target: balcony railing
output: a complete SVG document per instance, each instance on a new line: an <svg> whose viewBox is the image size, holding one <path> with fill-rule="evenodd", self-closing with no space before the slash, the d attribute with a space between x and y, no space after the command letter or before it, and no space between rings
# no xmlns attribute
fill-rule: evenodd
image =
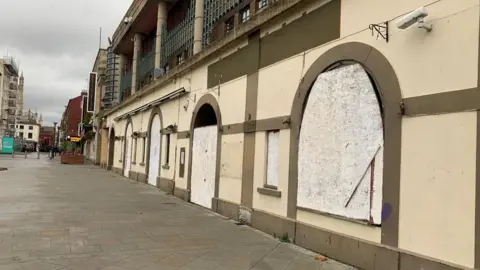
<svg viewBox="0 0 480 270"><path fill-rule="evenodd" d="M187 11L185 19L172 29L168 31L165 25L163 25L162 30L162 34L165 38L162 38L162 44L161 48L162 62L161 60L163 66L167 64L167 60L171 57L176 54L181 53L186 50L189 56L192 55L193 49L194 27L194 21L195 17L194 10L194 1L190 1L192 2L191 7Z"/></svg>
<svg viewBox="0 0 480 270"><path fill-rule="evenodd" d="M131 89L132 83L132 72L130 71L121 76L120 88L121 98L123 100L125 96L126 98L125 91Z"/></svg>
<svg viewBox="0 0 480 270"><path fill-rule="evenodd" d="M140 80L148 74L152 72L155 66L155 51L153 50L144 55L144 57L138 62L137 71L137 76Z"/></svg>

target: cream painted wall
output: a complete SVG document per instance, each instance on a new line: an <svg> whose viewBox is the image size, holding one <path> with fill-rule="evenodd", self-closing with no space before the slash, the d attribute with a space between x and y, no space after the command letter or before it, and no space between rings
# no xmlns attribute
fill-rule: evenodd
<svg viewBox="0 0 480 270"><path fill-rule="evenodd" d="M167 141L166 139L167 135L162 135L161 155L160 162L161 160L160 169L160 177L170 179L174 179L175 170L176 156L176 134L170 134L170 143L169 158L169 162L168 164L166 163L167 145ZM164 165L168 165L168 168L164 168Z"/></svg>
<svg viewBox="0 0 480 270"><path fill-rule="evenodd" d="M101 129L101 148L100 163L103 164L107 164L108 158L108 142L109 144L108 135L108 130L106 129Z"/></svg>
<svg viewBox="0 0 480 270"><path fill-rule="evenodd" d="M361 42L375 47L390 61L399 79L403 97L411 97L475 87L477 83L478 29L478 0L443 0L438 2L431 0L384 1L380 0L342 0L341 38L262 69L259 72L259 87L257 120L290 114L293 99L301 78L316 59L330 48L346 42ZM405 119L402 147L402 172L399 244L401 248L468 266L473 264L474 173L475 129L475 113L458 114ZM199 66L138 101L108 116L108 124L113 124L113 119L137 107L182 87L190 91L188 97L183 97L162 106L164 122L177 123L179 132L189 130L195 105L204 93L209 93L219 100L224 124L243 122L244 114L245 90L243 77L220 86L220 98L217 89L206 89L207 65L238 49L232 48L222 56ZM280 136L279 191L283 192L280 199L257 193L257 187L263 187L265 179L265 132L256 132L253 204L254 208L286 217L288 194L288 163L290 136L289 130L282 130ZM337 232L380 243L380 229L308 212L298 211L297 218L304 222ZM430 34L415 27L401 31L394 26L395 17L425 4L434 3L428 7L430 15L427 20L433 23L434 29ZM185 166L185 177L179 178L179 159L173 159L175 179L175 186L185 189L187 185L189 152L189 139L174 140L172 135L172 151L179 158L181 146L186 148ZM222 163L234 166L224 170L226 176L237 173L242 168L238 158L224 149L236 148L228 143L232 140L230 136L222 139ZM372 36L368 24L391 19L389 43ZM238 193L231 192L238 183L223 175L220 184L220 197L229 201L239 202ZM305 11L310 11L327 1L313 1L296 13L286 16L287 23L298 17ZM122 168L120 161L120 141L116 141L115 167ZM116 136L123 136L125 128L123 120L116 124ZM262 27L261 35L279 28L281 24ZM452 125L466 131L453 134ZM457 189L451 189L452 178L459 185ZM133 127L137 130L139 119L134 119ZM275 96L275 103L270 101Z"/></svg>
<svg viewBox="0 0 480 270"><path fill-rule="evenodd" d="M477 121L476 112L461 113L411 118L405 118L403 122L400 200L399 247L404 249L473 268L474 258L475 228L475 179L476 157L476 137Z"/></svg>
<svg viewBox="0 0 480 270"><path fill-rule="evenodd" d="M220 108L222 116L222 125L225 125L244 122L245 118L246 94L246 75L236 79L228 82L219 86L219 88L213 92L213 96L220 91L220 95L218 98Z"/></svg>
<svg viewBox="0 0 480 270"><path fill-rule="evenodd" d="M244 134L234 134L230 135L223 135L221 139L221 153L219 193L219 198L235 203L240 204L241 200L242 180L243 156Z"/></svg>
<svg viewBox="0 0 480 270"><path fill-rule="evenodd" d="M189 138L185 139L178 139L176 140L177 144L177 148L176 151L178 159L177 158L178 162L175 162L176 171L175 176L175 186L179 188L186 189L187 187L188 170L189 158L190 160L189 151ZM180 149L185 146L185 171L184 176L183 178L179 177L180 165Z"/></svg>
<svg viewBox="0 0 480 270"><path fill-rule="evenodd" d="M361 42L377 48L391 63L398 77L404 98L476 87L477 82L478 28L478 20L479 14L478 1L472 0L459 2L455 0L444 0L428 7L430 14L428 18L434 25L434 30L430 33L415 27L405 30L398 30L393 23L390 27L390 42L386 43L383 39L372 37L370 30L366 29L359 32L313 49L259 70L258 119L287 115L291 112L291 105L301 78L300 73L303 72L302 76L306 73L313 62L329 49L340 44L348 42ZM358 25L358 17L372 19L350 8L364 5L351 0L346 0L345 6L342 5L342 32L346 26ZM411 0L404 4L397 3L406 7L416 4ZM277 98L273 104L270 98L273 94ZM264 28L271 31L273 26ZM356 16L346 16L354 12ZM380 0L368 0L376 3ZM423 78L418 81L418 75ZM415 64L411 63L415 58ZM373 9L372 12L379 12Z"/></svg>
<svg viewBox="0 0 480 270"><path fill-rule="evenodd" d="M370 241L378 243L382 242L381 241L381 228L372 226L365 225L328 216L324 215L321 215L301 210L297 210L297 220L324 229L351 236Z"/></svg>
<svg viewBox="0 0 480 270"><path fill-rule="evenodd" d="M286 217L287 212L288 194L288 181L289 159L290 130L280 130L279 152L278 159L279 165L278 191L281 191L281 197L279 198L258 193L256 188L263 187L266 182L266 161L267 145L266 132L256 132L255 151L254 181L253 200L253 208L276 214L277 215Z"/></svg>
<svg viewBox="0 0 480 270"><path fill-rule="evenodd" d="M124 141L118 140L115 141L115 145L114 160L113 167L119 168L123 168L123 147ZM124 120L122 121L117 122L113 125L115 132L115 136L124 136L125 134L125 125L126 121ZM122 160L122 162L119 161Z"/></svg>
<svg viewBox="0 0 480 270"><path fill-rule="evenodd" d="M292 102L297 89L303 75L302 70L303 57L297 55L297 56L290 58L260 70L259 75L257 105L257 119L264 119L286 115L290 115L292 106ZM276 97L273 101L272 97Z"/></svg>
<svg viewBox="0 0 480 270"><path fill-rule="evenodd" d="M132 138L132 156L131 160L132 162L131 167L131 171L134 172L138 172L145 173L146 171L146 167L141 165L140 164L142 160L142 139L140 138L134 139L136 138ZM138 114L131 116L132 120L133 132L141 132L145 122L149 123L148 122L148 118L146 118L145 113L138 113Z"/></svg>

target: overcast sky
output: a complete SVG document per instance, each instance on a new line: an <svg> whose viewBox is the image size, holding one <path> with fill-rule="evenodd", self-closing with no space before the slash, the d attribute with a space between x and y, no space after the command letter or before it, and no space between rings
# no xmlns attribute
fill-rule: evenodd
<svg viewBox="0 0 480 270"><path fill-rule="evenodd" d="M49 125L54 121L59 121L69 99L79 95L82 89L86 88L88 75L93 66L99 45L99 30L102 26L102 46L106 47L108 43L107 38L112 35L133 0L0 0L0 57L7 54L15 56L25 77L24 106L25 110L31 109L43 114L44 125Z"/></svg>

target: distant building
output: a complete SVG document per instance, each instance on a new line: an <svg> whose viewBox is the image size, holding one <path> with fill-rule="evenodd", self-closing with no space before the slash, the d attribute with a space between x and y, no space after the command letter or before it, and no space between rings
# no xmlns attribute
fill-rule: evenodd
<svg viewBox="0 0 480 270"><path fill-rule="evenodd" d="M54 127L52 126L42 126L41 128L40 126L39 142L40 146L40 150L47 150L54 145L54 133L55 135Z"/></svg>
<svg viewBox="0 0 480 270"><path fill-rule="evenodd" d="M83 116L84 111L83 110L87 94L86 92L82 92L80 96L70 99L66 107L61 123L62 134L65 138L61 138L61 141L65 140L66 137L81 137L81 124Z"/></svg>
<svg viewBox="0 0 480 270"><path fill-rule="evenodd" d="M16 119L23 109L23 89L24 79L22 74L19 82L19 71L17 63L13 57L5 57L0 60L0 137L7 136L14 136L16 131L10 127L15 126Z"/></svg>
<svg viewBox="0 0 480 270"><path fill-rule="evenodd" d="M40 125L38 124L36 120L32 119L28 120L18 121L15 127L15 137L22 139L26 141L31 141L37 143L39 142L40 129Z"/></svg>

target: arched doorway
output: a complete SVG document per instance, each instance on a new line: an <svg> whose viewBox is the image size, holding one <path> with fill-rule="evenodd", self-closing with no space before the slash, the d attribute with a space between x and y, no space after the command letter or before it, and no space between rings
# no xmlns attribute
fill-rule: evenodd
<svg viewBox="0 0 480 270"><path fill-rule="evenodd" d="M367 73L360 64L354 62L340 63L320 74L313 84L305 104L300 131L298 155L298 175L297 206L302 208L378 225L381 224L382 193L383 175L383 128L381 108L375 88Z"/></svg>
<svg viewBox="0 0 480 270"><path fill-rule="evenodd" d="M124 155L124 175L125 177L129 177L130 169L131 171L132 153L132 145L133 139L132 141L133 128L130 117L127 122L125 133L125 141L124 150L125 148Z"/></svg>
<svg viewBox="0 0 480 270"><path fill-rule="evenodd" d="M113 166L115 149L115 131L113 127L112 127L110 131L109 137L108 150L108 157L107 170L111 170Z"/></svg>
<svg viewBox="0 0 480 270"><path fill-rule="evenodd" d="M400 174L402 114L401 109L402 98L400 86L394 70L388 60L377 50L369 45L357 42L349 42L331 48L314 61L305 74L299 86L293 102L291 114L291 124L289 170L289 180L287 216L291 218L297 218L298 200L299 176L299 163L302 158L299 154L301 128L303 124L303 119L310 93L320 74L322 74L349 63L358 63L363 68L363 72L367 73L370 82L378 91L377 105L380 104L382 114L384 139L383 154L383 169L380 173L383 180L383 184L380 190L382 203L381 208L381 243L393 246L398 246L398 237ZM345 205L351 204L351 198L346 198Z"/></svg>
<svg viewBox="0 0 480 270"><path fill-rule="evenodd" d="M157 177L159 176L161 155L161 128L162 128L160 115L159 110L154 110L151 117L149 127L149 137L148 160L148 184L153 186L157 186Z"/></svg>
<svg viewBox="0 0 480 270"><path fill-rule="evenodd" d="M192 120L190 146L190 176L188 185L190 190L190 201L194 203L208 208L212 208L212 201L213 197L217 196L218 190L219 169L220 155L220 133L221 119L218 104L213 96L208 94L202 97L197 104Z"/></svg>

